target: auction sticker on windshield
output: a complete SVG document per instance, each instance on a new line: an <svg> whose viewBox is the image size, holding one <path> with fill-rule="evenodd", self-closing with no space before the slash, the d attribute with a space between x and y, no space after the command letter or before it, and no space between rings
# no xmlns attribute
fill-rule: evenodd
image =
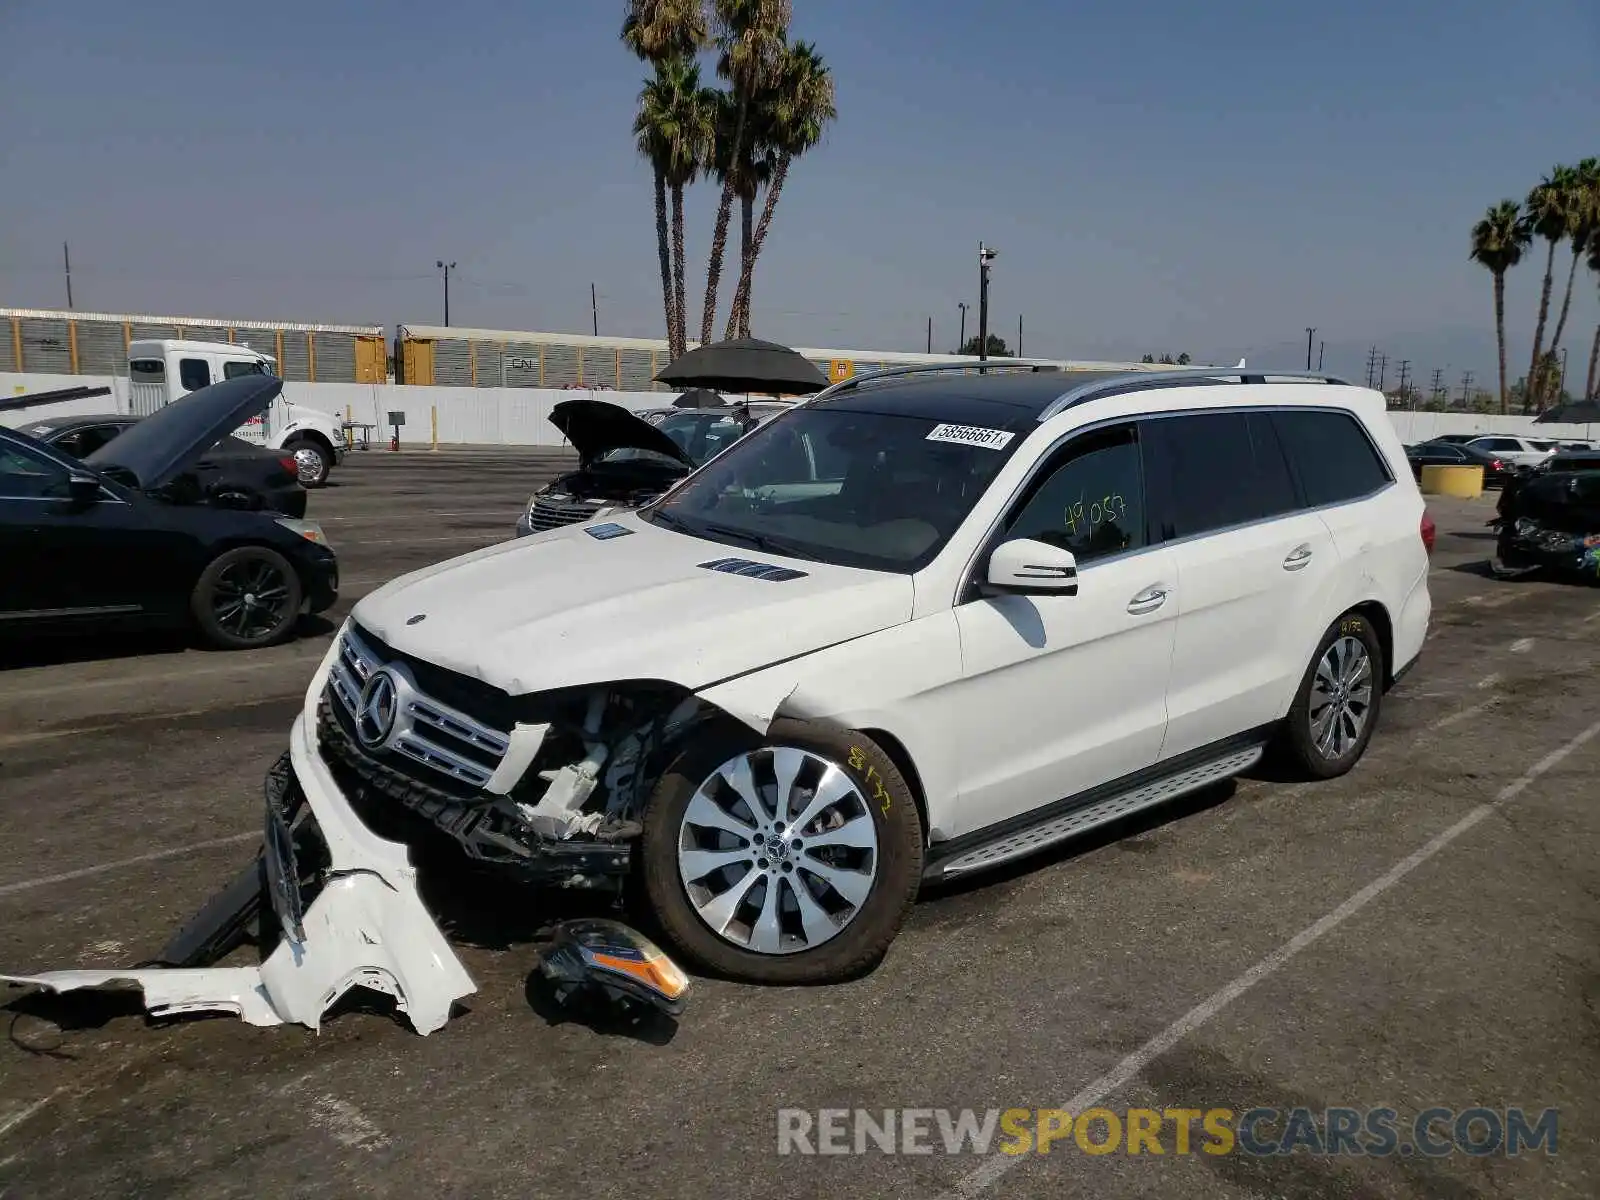
<svg viewBox="0 0 1600 1200"><path fill-rule="evenodd" d="M995 450L1004 449L1015 435L1011 432L994 429L951 424L938 424L927 436L925 440L979 446Z"/></svg>

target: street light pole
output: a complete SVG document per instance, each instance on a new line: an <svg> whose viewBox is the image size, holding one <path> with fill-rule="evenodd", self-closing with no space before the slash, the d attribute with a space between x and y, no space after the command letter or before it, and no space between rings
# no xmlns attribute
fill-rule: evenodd
<svg viewBox="0 0 1600 1200"><path fill-rule="evenodd" d="M979 324L979 358L982 362L987 359L989 271L991 262L998 252L980 242L979 251L980 279Z"/></svg>
<svg viewBox="0 0 1600 1200"><path fill-rule="evenodd" d="M1312 345L1313 337L1316 331L1315 327L1306 327L1307 339L1306 362L1306 368L1309 372L1312 366Z"/></svg>
<svg viewBox="0 0 1600 1200"><path fill-rule="evenodd" d="M442 260L437 260L435 266L443 271L444 305L444 324L447 328L450 324L449 309L449 272L458 265L454 262L446 263Z"/></svg>
<svg viewBox="0 0 1600 1200"><path fill-rule="evenodd" d="M960 336L958 341L957 354L965 353L965 325L966 315L969 305L965 302L957 302L961 313L960 324Z"/></svg>
<svg viewBox="0 0 1600 1200"><path fill-rule="evenodd" d="M1325 348L1325 341L1319 341L1318 345L1317 366L1317 370L1320 371L1323 369L1323 356Z"/></svg>

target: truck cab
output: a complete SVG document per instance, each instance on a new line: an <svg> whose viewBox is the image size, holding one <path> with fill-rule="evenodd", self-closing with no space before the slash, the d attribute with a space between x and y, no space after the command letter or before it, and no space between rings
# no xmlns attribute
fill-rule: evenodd
<svg viewBox="0 0 1600 1200"><path fill-rule="evenodd" d="M173 339L131 340L128 350L131 414L144 416L200 388L245 374L276 375L276 359L244 345ZM301 484L308 488L323 485L334 466L342 459L346 444L339 420L328 413L289 401L282 393L265 413L234 432L237 438L294 454Z"/></svg>

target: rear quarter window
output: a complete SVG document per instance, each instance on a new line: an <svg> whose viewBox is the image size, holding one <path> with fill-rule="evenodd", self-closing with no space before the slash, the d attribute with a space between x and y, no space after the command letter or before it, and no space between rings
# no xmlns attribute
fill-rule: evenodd
<svg viewBox="0 0 1600 1200"><path fill-rule="evenodd" d="M1281 410L1272 412L1272 424L1299 483L1304 502L1309 508L1341 503L1370 495L1393 480L1387 467L1359 420L1347 412L1319 410Z"/></svg>

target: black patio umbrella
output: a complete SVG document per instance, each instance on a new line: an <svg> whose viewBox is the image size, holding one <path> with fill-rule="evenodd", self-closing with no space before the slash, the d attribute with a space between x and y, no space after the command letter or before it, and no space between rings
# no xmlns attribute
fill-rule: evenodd
<svg viewBox="0 0 1600 1200"><path fill-rule="evenodd" d="M657 381L676 386L714 388L720 391L785 395L815 394L828 386L828 380L817 367L796 351L778 344L751 338L704 345L679 357L655 377Z"/></svg>
<svg viewBox="0 0 1600 1200"><path fill-rule="evenodd" d="M1535 419L1535 423L1551 423L1584 424L1600 422L1600 400L1585 400L1552 407L1541 414Z"/></svg>
<svg viewBox="0 0 1600 1200"><path fill-rule="evenodd" d="M718 393L706 388L695 388L685 392L673 402L673 407L691 409L718 408L728 406L728 401Z"/></svg>

